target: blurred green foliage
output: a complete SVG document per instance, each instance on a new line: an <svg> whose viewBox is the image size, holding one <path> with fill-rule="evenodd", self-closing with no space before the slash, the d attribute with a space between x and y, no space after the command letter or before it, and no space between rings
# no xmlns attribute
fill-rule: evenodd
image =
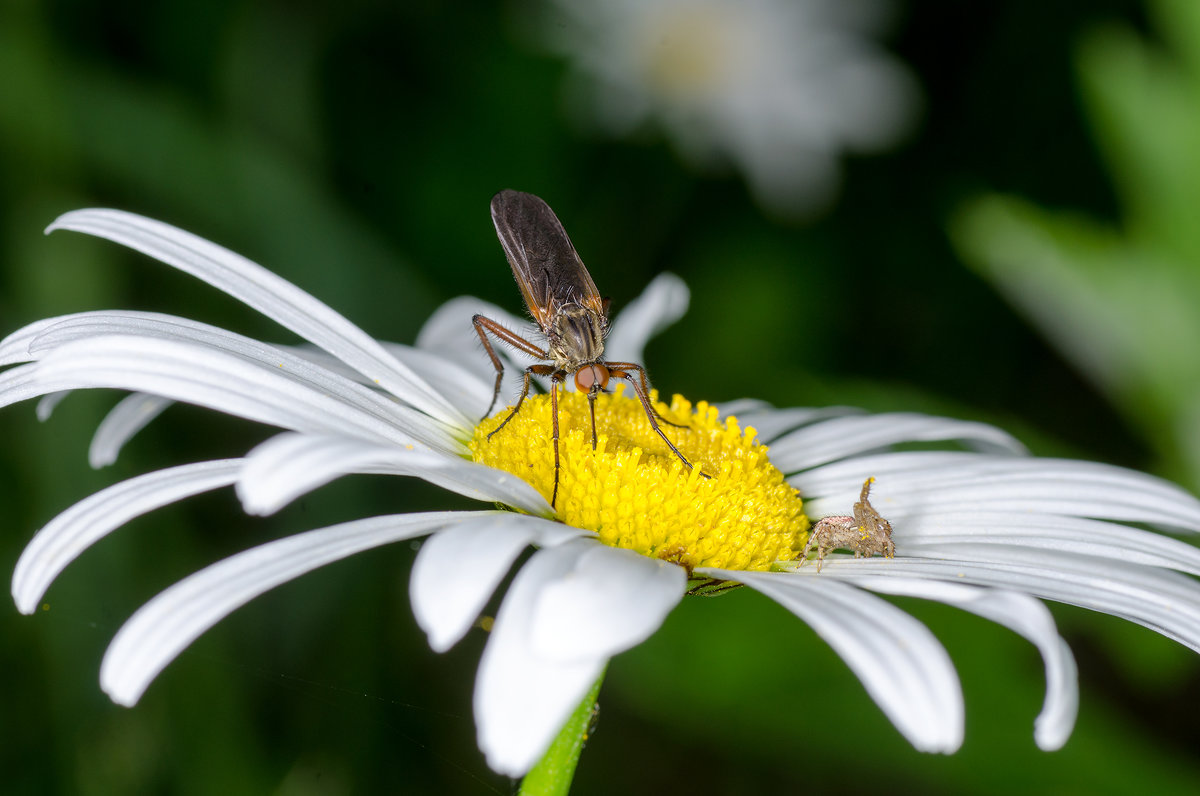
<svg viewBox="0 0 1200 796"><path fill-rule="evenodd" d="M1032 201L1001 194L988 194L969 203L955 221L956 240L965 258L1010 298L1077 368L1101 389L1159 457L1158 468L1195 488L1200 486L1200 226L1195 217L1200 198L1200 5L1185 0L1155 0L1154 26L1167 40L1158 43L1126 25L1110 24L1091 31L1077 47L1077 70L1088 117L1118 194L1117 218L1099 218L1076 211L1044 209Z"/></svg>
<svg viewBox="0 0 1200 796"><path fill-rule="evenodd" d="M1106 218L1140 196L1138 243L1157 236L1154 190L1118 168L1115 195L1088 137L1069 67L1077 42L1108 70L1106 85L1086 84L1090 105L1102 91L1166 107L1172 89L1165 63L1128 31L1143 25L1136 2L924 4L901 9L890 45L916 72L927 93L925 125L896 153L848 162L843 195L831 213L806 225L783 226L758 212L738 178L690 174L665 143L596 140L563 119L562 65L526 37L527 4L277 3L8 0L0 11L0 320L6 330L51 314L112 307L171 311L268 339L288 340L280 330L215 292L103 241L39 231L59 213L79 206L112 205L166 220L238 250L301 285L381 338L408 341L439 302L468 291L517 311L520 302L486 214L490 195L505 187L538 192L558 211L597 281L618 309L660 270L679 272L694 289L691 314L647 351L657 385L696 398L762 397L782 405L843 402L878 409L922 409L1001 422L1038 449L1145 467L1171 458L1122 393L1095 390L957 261L941 229L953 209L982 191L1016 195ZM132 711L111 705L95 685L100 656L116 628L153 593L211 561L267 539L369 513L466 505L420 483L366 477L332 485L269 520L245 518L230 493L208 496L130 524L66 570L36 617L0 612L6 743L0 747L5 793L508 793L511 784L488 771L475 747L470 701L482 633L442 657L429 652L407 605L410 547L380 550L299 579L238 612L180 657ZM579 769L576 792L915 792L1194 792L1200 783L1200 721L1181 707L1200 690L1200 667L1193 652L1113 618L1055 609L1079 657L1084 701L1076 734L1062 753L1037 752L1031 734L1044 683L1035 650L984 621L920 603L906 604L945 640L964 680L969 731L963 752L948 759L917 754L899 737L835 655L798 621L752 593L687 602L651 641L612 662L598 727ZM7 520L0 560L10 567L35 529L75 501L109 483L156 467L245 451L269 431L180 406L138 437L113 468L91 473L84 459L89 434L114 395L74 395L43 425L26 405L0 412L0 492ZM1116 262L1114 248L1087 230L1080 237ZM1151 111L1111 107L1111 126ZM1033 211L1005 215L1027 221L1005 245L1020 244ZM1168 161L1159 177L1190 191ZM1183 40L1196 26L1163 28Z"/></svg>

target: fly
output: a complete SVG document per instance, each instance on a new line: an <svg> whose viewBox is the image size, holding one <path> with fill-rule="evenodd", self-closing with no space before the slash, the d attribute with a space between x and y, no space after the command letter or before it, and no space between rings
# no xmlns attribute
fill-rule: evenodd
<svg viewBox="0 0 1200 796"><path fill-rule="evenodd" d="M592 430L592 448L596 449L595 396L606 388L610 378L622 378L630 384L640 400L653 430L690 471L693 467L664 433L659 422L677 426L659 415L650 402L648 381L644 368L636 363L612 361L603 358L609 300L601 297L591 277L554 212L543 200L529 193L506 190L495 195L491 202L491 214L498 236L528 310L546 339L544 349L482 315L473 316L474 327L497 372L492 401L484 417L490 416L500 393L504 369L488 334L545 363L526 367L521 395L507 418L487 436L489 440L517 414L529 391L532 375L550 377L555 475L551 506L556 504L560 470L557 389L572 374L577 388L588 396Z"/></svg>

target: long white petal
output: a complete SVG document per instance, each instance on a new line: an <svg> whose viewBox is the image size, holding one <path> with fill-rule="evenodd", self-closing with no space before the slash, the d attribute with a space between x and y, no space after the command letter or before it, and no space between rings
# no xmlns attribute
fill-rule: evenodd
<svg viewBox="0 0 1200 796"><path fill-rule="evenodd" d="M721 579L739 581L771 597L810 625L846 662L863 683L867 691L903 735L920 751L950 753L961 747L964 729L963 702L957 675L945 649L922 623L889 603L853 587L827 580L819 581L790 574L699 569L695 572Z"/></svg>
<svg viewBox="0 0 1200 796"><path fill-rule="evenodd" d="M36 409L38 420L44 422L50 418L53 412L61 402L72 392L68 390L44 395L38 403Z"/></svg>
<svg viewBox="0 0 1200 796"><path fill-rule="evenodd" d="M408 345L381 341L381 345L399 361L408 366L469 418L478 417L486 407L492 391L492 379L483 380L480 376L481 371L469 370L443 354L424 350ZM377 385L367 383L362 374L327 352L311 345L306 344L298 346L279 346L302 358L349 379L373 387Z"/></svg>
<svg viewBox="0 0 1200 796"><path fill-rule="evenodd" d="M1144 626L1200 652L1200 582L1175 572L1065 552L1048 555L1041 550L988 546L987 555L971 560L949 558L939 559L899 557L890 560L877 558L849 559L839 557L826 559L820 575L831 580L849 576L876 575L888 577L924 578L988 586L1016 591L1117 616Z"/></svg>
<svg viewBox="0 0 1200 796"><path fill-rule="evenodd" d="M495 383L495 370L471 323L474 314L481 314L540 347L546 346L544 336L529 319L516 316L497 306L470 296L461 296L445 303L436 310L419 332L416 345L419 349L452 360L471 372L479 374L489 384L488 402ZM540 361L524 353L492 339L493 347L505 366L497 405L501 407L515 401L520 391L525 367Z"/></svg>
<svg viewBox="0 0 1200 796"><path fill-rule="evenodd" d="M503 602L480 665L474 701L480 746L494 771L516 777L527 772L548 747L561 726L598 677L608 657L650 636L682 596L687 576L681 568L587 540L577 540L539 551L518 573ZM597 635L581 648L571 647L591 631ZM569 634L569 639L555 638L558 631Z"/></svg>
<svg viewBox="0 0 1200 796"><path fill-rule="evenodd" d="M859 454L883 449L898 443L921 441L963 441L982 450L1019 454L1027 452L1022 444L1006 432L986 424L910 413L883 413L879 414L833 418L795 431L771 444L771 462L783 472L794 472Z"/></svg>
<svg viewBox="0 0 1200 796"><path fill-rule="evenodd" d="M687 576L681 567L623 549L581 541L579 546L584 550L570 576L543 585L534 608L528 640L533 653L548 660L567 662L612 656L640 643L657 630L666 616L683 597Z"/></svg>
<svg viewBox="0 0 1200 796"><path fill-rule="evenodd" d="M478 419L486 409L492 394L494 380L489 367L487 380L481 378L482 371L468 369L446 357L408 345L384 343L386 350L421 376L460 411L473 421Z"/></svg>
<svg viewBox="0 0 1200 796"><path fill-rule="evenodd" d="M1200 531L1200 501L1180 487L1153 476L1105 464L1057 459L1037 459L956 452L894 452L836 462L787 478L806 496L817 498L806 505L812 516L844 514L856 499L865 477L874 476L877 480L872 489L872 501L882 514L894 520L930 512L969 511L1002 511L1056 514L1158 524L1189 531Z"/></svg>
<svg viewBox="0 0 1200 796"><path fill-rule="evenodd" d="M150 473L116 484L94 494L60 514L38 532L24 550L16 566L12 581L12 594L19 610L26 614L33 613L38 602L53 581L67 565L94 543L136 517L191 496L232 484L241 466L241 459L229 459L184 465Z"/></svg>
<svg viewBox="0 0 1200 796"><path fill-rule="evenodd" d="M722 416L735 415L742 428L752 427L756 429L758 441L773 445L778 438L787 432L822 420L849 415L862 414L862 410L849 407L795 408L776 409L760 402L741 401L719 406ZM772 448L772 460L775 452Z"/></svg>
<svg viewBox="0 0 1200 796"><path fill-rule="evenodd" d="M7 352L9 361L40 359L64 344L101 335L126 334L198 343L282 370L329 393L339 395L362 410L391 423L398 410L394 400L378 392L377 385L367 384L363 375L330 353L312 347L272 346L220 328L175 316L156 313L125 311L99 311L73 314L42 320L16 332L0 345L0 358ZM445 398L457 407L469 407L471 416L483 413L491 388L474 375L444 359L406 346L389 345L388 352L436 381L438 388L446 391ZM94 441L91 458L94 467L112 463L122 445L171 402L159 397L140 398L121 404L105 422ZM420 425L433 425L422 416L404 409Z"/></svg>
<svg viewBox="0 0 1200 796"><path fill-rule="evenodd" d="M136 392L125 397L113 407L98 426L89 447L89 464L96 469L110 465L116 461L120 451L129 440L176 401L167 398L140 392Z"/></svg>
<svg viewBox="0 0 1200 796"><path fill-rule="evenodd" d="M101 310L68 314L39 320L13 333L0 344L0 352L18 348L24 355L20 361L36 361L57 346L78 339L107 334L129 334L146 335L158 333L165 335L195 332L195 339L201 339L201 333L212 331L211 339L217 340L223 335L231 339L244 339L232 332L177 316L161 313L121 310Z"/></svg>
<svg viewBox="0 0 1200 796"><path fill-rule="evenodd" d="M904 554L912 556L943 557L948 549L953 549L952 558L974 559L981 556L986 559L988 547L995 545L1028 547L1051 551L1063 551L1119 560L1125 562L1176 570L1200 576L1200 548L1165 535L1121 524L1084 518L1023 512L958 511L954 512L931 512L909 517L895 530L894 538Z"/></svg>
<svg viewBox="0 0 1200 796"><path fill-rule="evenodd" d="M318 568L366 550L429 533L442 527L479 518L480 512L441 512L366 518L290 536L251 549L222 560L174 584L140 608L119 630L103 658L100 675L101 687L116 703L132 707L161 670L194 640L230 613L272 588Z"/></svg>
<svg viewBox="0 0 1200 796"><path fill-rule="evenodd" d="M605 341L605 357L612 360L644 363L644 349L649 340L666 328L679 320L687 311L691 294L683 280L674 274L664 273L652 280L642 293L618 313L611 324L611 330Z"/></svg>
<svg viewBox="0 0 1200 796"><path fill-rule="evenodd" d="M101 422L89 448L89 462L95 469L115 463L120 451L126 443L174 402L170 399L144 393L133 393L117 404ZM459 410L475 415L483 414L488 398L480 397L485 392L490 396L490 387L479 387L483 383L472 374L443 359L407 346L385 344L389 352L412 367L445 395ZM347 378L361 380L362 376L328 353L313 347L280 347ZM43 400L69 394L64 392L47 396Z"/></svg>
<svg viewBox="0 0 1200 796"><path fill-rule="evenodd" d="M317 364L310 358L298 355L287 347L278 347L210 325L175 316L152 313L122 311L85 313L63 316L40 333L30 344L30 354L38 359L44 358L57 349L76 341L92 339L109 335L125 335L191 344L231 354L258 364L325 393L337 396L360 411L397 426L417 436L444 438L448 436L445 425L409 407L398 405L395 399L361 383Z"/></svg>
<svg viewBox="0 0 1200 796"><path fill-rule="evenodd" d="M439 531L421 546L410 579L410 596L417 623L427 634L431 648L438 652L445 652L466 634L519 554L530 544L546 547L563 543L590 532L559 523L514 513L502 513Z"/></svg>
<svg viewBox="0 0 1200 796"><path fill-rule="evenodd" d="M473 372L491 375L493 369L472 324L473 315L481 314L541 346L543 341L537 328L529 318L515 315L496 305L471 296L458 296L439 306L423 325L417 336L416 346L421 349L448 356ZM504 345L497 345L495 350L503 356L508 357L521 369L535 361L522 352L518 352Z"/></svg>
<svg viewBox="0 0 1200 796"><path fill-rule="evenodd" d="M416 345L420 349L448 356L473 372L491 375L493 369L472 324L473 315L481 314L532 340L540 336L529 318L515 315L496 305L471 296L459 296L448 301L438 307L423 325L417 336ZM522 353L515 351L501 344L496 351L513 356L521 369L534 361Z"/></svg>
<svg viewBox="0 0 1200 796"><path fill-rule="evenodd" d="M383 445L345 436L284 433L265 442L249 453L238 486L238 494L247 513L263 515L273 513L298 497L343 475L354 473L373 473L415 476L474 499L502 503L536 515L551 517L554 511L541 495L527 483L508 473L445 454L392 445Z"/></svg>
<svg viewBox="0 0 1200 796"><path fill-rule="evenodd" d="M36 358L30 351L31 342L46 330L61 320L61 317L51 317L34 322L13 332L0 341L0 366L31 361Z"/></svg>
<svg viewBox="0 0 1200 796"><path fill-rule="evenodd" d="M56 388L52 386L48 387L39 376L37 364L27 364L10 368L0 373L0 407L57 392L72 389L66 386Z"/></svg>
<svg viewBox="0 0 1200 796"><path fill-rule="evenodd" d="M356 368L374 382L431 416L455 426L469 425L468 421L445 403L429 385L393 358L372 338L341 315L296 286L259 265L220 246L166 224L126 212L104 209L85 209L64 214L45 230L67 229L103 237L139 251L203 280L254 308Z"/></svg>
<svg viewBox="0 0 1200 796"><path fill-rule="evenodd" d="M752 413L760 415L777 411L773 405L763 400L750 398L741 398L728 401L716 402L712 404L718 408L722 417L732 414L739 416ZM798 411L810 411L802 408Z"/></svg>
<svg viewBox="0 0 1200 796"><path fill-rule="evenodd" d="M859 587L890 595L917 597L946 603L996 622L1018 633L1036 646L1045 663L1047 688L1043 707L1035 722L1035 739L1040 749L1051 751L1061 748L1072 733L1078 709L1078 686L1076 665L1069 647L1059 635L1052 616L1043 603L1025 594L1000 589L984 589L963 584L898 577L887 578L869 577L846 578Z"/></svg>
<svg viewBox="0 0 1200 796"><path fill-rule="evenodd" d="M405 444L418 441L446 450L460 449L435 422L413 410L397 405L391 408L395 415L390 423L344 399L342 393L332 394L294 374L205 346L167 340L119 335L79 340L61 346L37 363L15 367L0 375L0 405L57 390L90 387L105 387L147 392L289 429L342 434Z"/></svg>

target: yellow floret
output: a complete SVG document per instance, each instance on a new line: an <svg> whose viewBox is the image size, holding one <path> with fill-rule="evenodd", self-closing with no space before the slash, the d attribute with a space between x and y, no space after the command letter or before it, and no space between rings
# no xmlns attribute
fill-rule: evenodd
<svg viewBox="0 0 1200 796"><path fill-rule="evenodd" d="M663 431L694 467L690 472L654 431L640 402L622 395L618 392L598 395L595 406L597 445L593 452L587 396L576 392L559 393L560 461L557 514L564 523L596 531L601 542L694 568L707 566L743 570L765 570L775 563L795 559L808 537L809 524L799 494L767 459L767 447L754 443L755 429L741 429L735 416L719 421L717 409L701 401L695 406L676 394L670 405L654 402L660 416L683 427L661 424ZM527 398L519 413L489 440L486 435L503 422L511 408L480 423L469 445L475 460L520 476L550 500L555 485L550 396L540 395Z"/></svg>

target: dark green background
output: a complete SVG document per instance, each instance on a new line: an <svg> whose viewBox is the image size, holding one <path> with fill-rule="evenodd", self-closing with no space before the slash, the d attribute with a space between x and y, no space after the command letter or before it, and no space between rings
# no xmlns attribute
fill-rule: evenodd
<svg viewBox="0 0 1200 796"><path fill-rule="evenodd" d="M346 2L333 4L191 0L165 3L6 0L0 11L0 325L7 331L46 315L107 307L171 311L268 339L289 340L282 331L209 288L103 241L40 230L59 213L81 206L116 206L172 222L252 257L320 297L378 337L409 342L434 306L467 291L518 311L519 299L486 213L489 196L503 187L537 192L555 207L602 290L620 307L664 269L683 275L693 290L692 312L648 349L647 362L660 388L714 401L750 395L785 405L837 403L939 412L999 422L1037 450L1154 469L1157 463L1107 404L952 254L945 224L962 201L995 189L1107 218L1115 205L1078 101L1071 59L1080 35L1103 24L1145 25L1139 3L919 2L899 8L889 46L914 70L925 92L922 125L894 153L847 161L843 196L827 214L806 223L780 223L759 211L736 175L694 173L659 138L612 142L580 129L563 116L563 62L541 52L526 30L527 5ZM95 685L100 657L117 626L158 590L211 561L272 537L372 513L469 505L421 484L366 477L332 485L267 521L243 517L231 493L208 496L131 524L67 569L35 618L0 610L0 671L4 684L0 790L6 793L508 793L512 783L489 772L475 746L470 699L482 633L442 657L431 653L412 621L406 590L413 550L404 545L360 556L280 588L223 622L172 665L133 711L113 706ZM947 758L917 754L897 735L842 663L802 624L755 594L739 593L716 600L689 600L651 641L613 661L598 727L578 773L576 793L943 792L1193 792L1200 787L1200 661L1188 650L1116 619L1054 608L1079 659L1083 701L1076 735L1060 753L1037 751L1031 726L1043 693L1041 663L1030 646L985 621L912 601L904 602L945 640L965 683L968 737L961 753ZM25 404L0 413L0 492L5 520L0 565L11 566L34 531L59 511L106 484L160 466L243 452L271 431L180 406L136 439L116 466L96 473L85 466L87 438L114 395L72 396L44 426Z"/></svg>

